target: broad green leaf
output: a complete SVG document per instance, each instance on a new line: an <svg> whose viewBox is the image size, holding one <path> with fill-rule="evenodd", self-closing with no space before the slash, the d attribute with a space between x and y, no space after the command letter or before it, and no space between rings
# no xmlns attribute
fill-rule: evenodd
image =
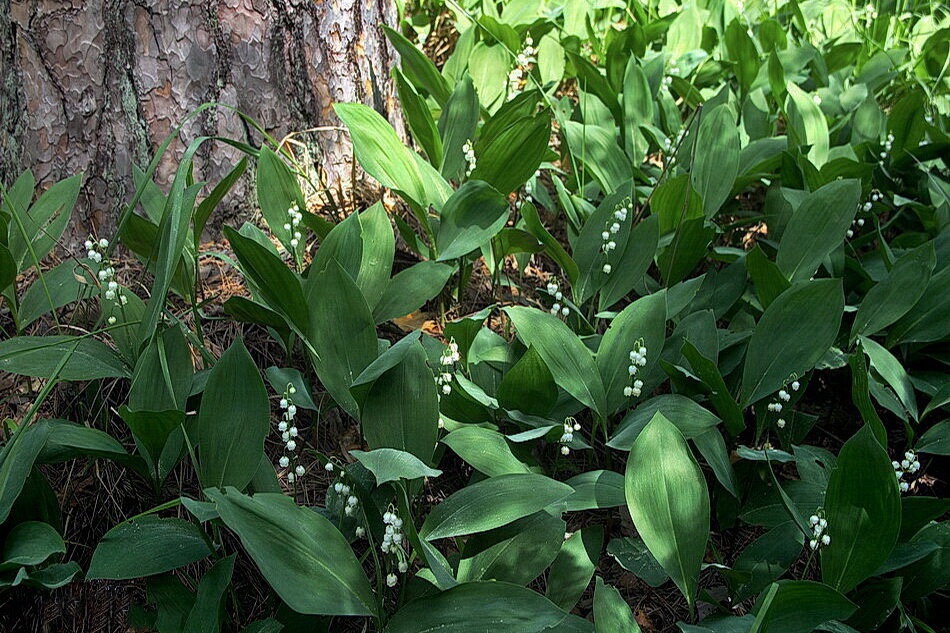
<svg viewBox="0 0 950 633"><path fill-rule="evenodd" d="M480 138L476 146L477 165L470 177L487 182L503 194L507 195L521 186L538 170L546 153L551 133L551 116L549 110L543 110L531 116L524 117L517 120L486 142Z"/></svg>
<svg viewBox="0 0 950 633"><path fill-rule="evenodd" d="M636 56L631 55L626 66L623 79L623 90L622 99L625 149L630 159L639 163L645 156L648 147L645 139L639 129L641 125L652 124L654 111L653 96L646 76Z"/></svg>
<svg viewBox="0 0 950 633"><path fill-rule="evenodd" d="M41 420L21 430L16 429L10 439L0 448L0 524L7 520L14 503L22 492L35 462L45 445L51 432L51 425Z"/></svg>
<svg viewBox="0 0 950 633"><path fill-rule="evenodd" d="M888 347L907 342L927 342L941 340L950 334L950 319L943 318L950 310L950 266L945 266L931 277L922 296L907 313L892 325L888 332L887 343Z"/></svg>
<svg viewBox="0 0 950 633"><path fill-rule="evenodd" d="M566 500L568 512L596 509L605 509L625 505L624 478L622 474L607 470L596 470L580 474L568 479L565 483L576 491Z"/></svg>
<svg viewBox="0 0 950 633"><path fill-rule="evenodd" d="M712 219L727 199L738 173L740 140L734 114L728 105L719 105L708 112L702 111L696 143L700 149L696 153L690 174L690 181L703 203L706 219Z"/></svg>
<svg viewBox="0 0 950 633"><path fill-rule="evenodd" d="M208 538L195 524L176 518L163 518L150 514L120 524L107 532L95 549L86 578L120 580L143 577L166 572L199 561L211 554Z"/></svg>
<svg viewBox="0 0 950 633"><path fill-rule="evenodd" d="M454 271L453 266L432 261L422 261L401 271L391 278L373 310L373 318L377 324L407 315L423 306L427 302L439 294Z"/></svg>
<svg viewBox="0 0 950 633"><path fill-rule="evenodd" d="M662 394L646 401L629 411L620 423L606 446L619 450L629 450L636 440L657 414L661 414L665 419L673 424L686 439L693 439L713 429L719 423L719 418L690 398L679 394Z"/></svg>
<svg viewBox="0 0 950 633"><path fill-rule="evenodd" d="M450 91L448 85L431 60L400 33L386 25L381 25L385 34L399 54L401 69L409 81L419 90L423 90L434 98L440 105L444 105L449 97Z"/></svg>
<svg viewBox="0 0 950 633"><path fill-rule="evenodd" d="M505 373L498 387L497 396L500 405L509 410L518 410L531 415L546 416L555 405L558 395L557 386L550 371L534 347L529 347L515 365Z"/></svg>
<svg viewBox="0 0 950 633"><path fill-rule="evenodd" d="M905 315L923 295L927 288L935 262L935 255L932 241L908 253L899 259L889 273L867 292L856 313L851 332L852 342L859 335L870 336L885 328Z"/></svg>
<svg viewBox="0 0 950 633"><path fill-rule="evenodd" d="M585 167L606 193L614 192L618 184L625 182L631 177L631 165L618 144L617 133L613 128L609 130L595 125L585 125L576 121L565 121L564 134L573 157Z"/></svg>
<svg viewBox="0 0 950 633"><path fill-rule="evenodd" d="M317 355L312 360L318 376L326 389L340 407L353 417L358 417L357 404L349 390L354 380L377 357L377 345L374 319L356 282L335 262L331 262L326 269L313 277L308 285L306 300L309 310L310 329L308 338Z"/></svg>
<svg viewBox="0 0 950 633"><path fill-rule="evenodd" d="M809 146L807 157L817 168L821 168L828 159L829 149L829 131L824 115L819 107L813 100L813 96L806 93L791 81L787 81L786 86L788 97L786 104L786 110L789 122L789 130L798 144Z"/></svg>
<svg viewBox="0 0 950 633"><path fill-rule="evenodd" d="M661 414L657 413L636 439L628 457L625 478L626 500L636 529L650 551L682 591L691 607L695 604L698 587L698 578L710 529L710 503L705 479L679 430Z"/></svg>
<svg viewBox="0 0 950 633"><path fill-rule="evenodd" d="M80 299L91 297L96 292L91 280L92 274L82 265L90 265L90 260L82 259L78 262L69 260L47 272L42 273L42 277L33 282L23 295L17 316L17 325L20 331L42 316Z"/></svg>
<svg viewBox="0 0 950 633"><path fill-rule="evenodd" d="M813 276L821 263L834 249L840 246L855 216L861 191L860 182L852 179L834 181L807 195L792 215L783 233L775 263L788 279L795 281L807 280Z"/></svg>
<svg viewBox="0 0 950 633"><path fill-rule="evenodd" d="M221 622L224 609L222 601L230 584L235 562L236 554L218 560L205 574L198 585L194 604L185 622L183 630L192 633L219 633L221 629Z"/></svg>
<svg viewBox="0 0 950 633"><path fill-rule="evenodd" d="M371 449L390 448L406 451L426 463L431 460L438 436L439 403L437 389L430 370L427 365L425 352L420 343L413 343L403 359L376 379L366 395L361 407L361 422L364 436Z"/></svg>
<svg viewBox="0 0 950 633"><path fill-rule="evenodd" d="M98 429L81 425L64 420L46 420L50 428L50 434L44 447L38 459L39 463L57 463L82 456L110 458L119 461L128 456L123 446L115 439L107 433Z"/></svg>
<svg viewBox="0 0 950 633"><path fill-rule="evenodd" d="M466 542L458 567L459 582L469 582L479 580L494 580L518 584L523 586L532 582L550 565L557 555L564 540L565 522L559 517L541 511L502 527L470 537Z"/></svg>
<svg viewBox="0 0 950 633"><path fill-rule="evenodd" d="M484 108L493 113L502 105L506 89L506 76L511 66L512 61L509 54L501 44L489 45L489 42L483 41L475 45L470 53L468 71L472 78L479 101Z"/></svg>
<svg viewBox="0 0 950 633"><path fill-rule="evenodd" d="M385 186L400 192L417 204L424 207L431 204L439 208L451 193L451 188L434 167L403 145L392 126L372 108L358 103L336 103L333 109L350 131L356 158L365 171Z"/></svg>
<svg viewBox="0 0 950 633"><path fill-rule="evenodd" d="M24 265L36 265L51 251L66 229L81 188L83 174L78 174L53 184L27 209L27 205L33 188L20 202L27 204L11 204L4 207L15 216L9 222L9 240L7 244L19 271L24 270Z"/></svg>
<svg viewBox="0 0 950 633"><path fill-rule="evenodd" d="M426 464L410 453L392 448L381 448L366 452L357 450L351 450L350 454L366 467L375 477L378 486L391 481L396 481L400 479L412 480L427 477L437 477L443 474L441 470L429 468Z"/></svg>
<svg viewBox="0 0 950 633"><path fill-rule="evenodd" d="M571 331L563 321L548 313L534 308L515 306L504 309L514 323L520 337L526 345L534 347L544 361L558 385L582 403L602 414L607 410L604 386L593 357L576 334Z"/></svg>
<svg viewBox="0 0 950 633"><path fill-rule="evenodd" d="M577 265L561 244L547 229L542 223L536 207L532 202L526 202L521 208L521 214L527 230L545 246L547 254L555 260L572 284L577 281L579 274Z"/></svg>
<svg viewBox="0 0 950 633"><path fill-rule="evenodd" d="M619 565L652 587L659 587L670 580L669 576L640 538L632 537L612 539L607 548L607 553L616 560Z"/></svg>
<svg viewBox="0 0 950 633"><path fill-rule="evenodd" d="M438 234L436 241L439 248L439 261L459 258L475 250L488 241L504 227L508 217L508 203L504 196L487 183L477 180L470 180L463 184L446 202L442 210Z"/></svg>
<svg viewBox="0 0 950 633"><path fill-rule="evenodd" d="M400 69L394 66L392 72L404 116L415 141L421 147L430 163L434 166L439 166L443 159L443 147L442 140L426 101L407 80Z"/></svg>
<svg viewBox="0 0 950 633"><path fill-rule="evenodd" d="M606 584L599 575L596 579L596 585L594 595L594 617L595 633L640 633L641 629L634 617L630 607L621 596L616 588Z"/></svg>
<svg viewBox="0 0 950 633"><path fill-rule="evenodd" d="M419 532L421 538L432 540L482 532L501 526L538 511L569 496L574 491L569 486L544 476L533 474L508 474L493 477L466 487L454 493L431 510Z"/></svg>
<svg viewBox="0 0 950 633"><path fill-rule="evenodd" d="M681 352L689 363L693 371L697 376L710 390L709 399L716 411L723 419L726 429L734 436L739 434L745 427L744 415L728 389L716 363L702 355L696 347L687 339L683 345Z"/></svg>
<svg viewBox="0 0 950 633"><path fill-rule="evenodd" d="M395 251L395 238L388 214L381 203L377 203L359 214L359 221L362 243L360 268L356 280L372 312L381 295L390 282L390 277Z"/></svg>
<svg viewBox="0 0 950 633"><path fill-rule="evenodd" d="M224 227L224 232L240 264L241 270L258 291L270 308L284 316L290 326L294 327L305 333L308 326L308 316L299 277L277 256L251 238L246 237L228 227Z"/></svg>
<svg viewBox="0 0 950 633"><path fill-rule="evenodd" d="M659 239L658 228L658 216L651 215L632 227L624 244L618 246L614 268L604 281L600 290L599 307L602 310L608 309L626 296L643 278L652 263L656 253Z"/></svg>
<svg viewBox="0 0 950 633"><path fill-rule="evenodd" d="M862 348L867 355L871 366L893 390L899 399L904 409L916 420L919 416L914 388L909 375L899 360L884 347L871 339L859 336Z"/></svg>
<svg viewBox="0 0 950 633"><path fill-rule="evenodd" d="M55 554L66 554L66 548L62 538L56 530L50 524L39 521L26 521L15 526L4 536L2 555L0 555L0 565L32 566L41 564Z"/></svg>
<svg viewBox="0 0 950 633"><path fill-rule="evenodd" d="M438 129L444 148L440 171L443 176L450 179L457 179L467 164L463 150L463 145L474 137L480 113L478 98L470 75L465 75L458 81L439 118Z"/></svg>
<svg viewBox="0 0 950 633"><path fill-rule="evenodd" d="M831 539L830 545L822 548L821 560L822 578L838 591L848 592L864 580L888 557L896 542L900 531L901 515L900 495L893 468L886 452L876 441L870 428L865 425L842 448L829 481L824 503L828 524L827 534Z"/></svg>
<svg viewBox="0 0 950 633"><path fill-rule="evenodd" d="M202 398L197 420L197 439L199 447L201 481L205 487L233 486L241 489L250 482L263 455L264 439L269 430L270 412L266 390L259 372L242 340L238 339L221 357L211 370Z"/></svg>
<svg viewBox="0 0 950 633"><path fill-rule="evenodd" d="M938 455L950 455L950 420L944 420L936 424L921 435L916 444L916 450L920 452Z"/></svg>
<svg viewBox="0 0 950 633"><path fill-rule="evenodd" d="M797 283L777 297L764 312L757 325L748 346L742 380L742 402L747 403L755 402L778 390L793 379L812 369L830 348L838 332L844 308L844 299L840 279L823 279Z"/></svg>
<svg viewBox="0 0 950 633"><path fill-rule="evenodd" d="M261 148L258 156L256 189L258 202L263 216L271 233L277 238L289 253L299 249L292 247L290 241L293 237L292 229L283 228L290 223L289 210L301 211L305 210L304 198L295 174L279 155L266 145Z"/></svg>
<svg viewBox="0 0 950 633"><path fill-rule="evenodd" d="M441 440L467 463L480 472L490 477L513 473L527 473L531 470L513 454L504 436L496 431L476 426L465 426L450 433Z"/></svg>
<svg viewBox="0 0 950 633"><path fill-rule="evenodd" d="M53 335L49 336L25 336L13 337L0 342L0 371L29 376L50 378L65 357L67 359L58 374L58 378L69 381L91 380L114 377L129 377L129 369L109 346L90 337L77 338L69 336Z"/></svg>
<svg viewBox="0 0 950 633"><path fill-rule="evenodd" d="M551 566L546 591L547 598L566 611L572 610L587 588L599 561L603 544L604 532L603 526L595 525L582 528L564 541L560 551Z"/></svg>
<svg viewBox="0 0 950 633"><path fill-rule="evenodd" d="M627 306L612 320L599 345L596 360L606 394L606 412L613 412L632 402L630 398L624 395L624 388L631 385L634 379L650 373L657 362L664 342L667 316L666 292L657 292L641 298ZM647 348L647 365L637 367L637 375L631 376L628 369L631 364L630 353L638 349L640 342Z"/></svg>
<svg viewBox="0 0 950 633"><path fill-rule="evenodd" d="M748 633L809 633L821 624L833 620L846 620L856 609L856 605L832 588L821 583L810 581L785 580L772 584L760 598L756 605L756 618Z"/></svg>
<svg viewBox="0 0 950 633"><path fill-rule="evenodd" d="M296 505L292 499L282 494L262 493L249 497L230 487L223 490L206 490L206 494L214 502L223 522L236 534L266 580L286 604L299 613L318 615L373 615L376 610L376 601L369 583L358 560L344 537L331 522L315 511Z"/></svg>
<svg viewBox="0 0 950 633"><path fill-rule="evenodd" d="M465 583L434 595L418 598L399 609L386 626L385 633L434 633L438 631L451 631L455 633L485 633L489 632L522 633L541 633L545 631L555 631L557 626L570 617L541 595L517 585L501 582L484 581ZM584 633L592 633L588 625L577 630Z"/></svg>
<svg viewBox="0 0 950 633"><path fill-rule="evenodd" d="M783 292L788 289L791 285L786 276L775 263L767 258L759 245L749 251L745 258L746 267L750 278L754 285L762 307L766 308Z"/></svg>

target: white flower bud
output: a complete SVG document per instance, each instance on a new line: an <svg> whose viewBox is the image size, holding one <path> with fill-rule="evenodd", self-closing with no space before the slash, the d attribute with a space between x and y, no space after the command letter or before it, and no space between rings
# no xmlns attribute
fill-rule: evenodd
<svg viewBox="0 0 950 633"><path fill-rule="evenodd" d="M393 587L397 584L398 580L397 576L393 573L389 573L386 578L386 583L389 588Z"/></svg>
<svg viewBox="0 0 950 633"><path fill-rule="evenodd" d="M780 418L781 419L778 419L776 423L779 429L785 428L786 424L786 422L784 419Z"/></svg>
<svg viewBox="0 0 950 633"><path fill-rule="evenodd" d="M302 477L305 473L305 469L303 465L299 465L295 467L295 472L298 477Z"/></svg>
<svg viewBox="0 0 950 633"><path fill-rule="evenodd" d="M114 325L117 321L116 317L114 316L109 316L107 320L108 324L110 325Z"/></svg>
<svg viewBox="0 0 950 633"><path fill-rule="evenodd" d="M281 468L284 468L288 467L290 462L289 457L286 456L282 456L279 460L278 462Z"/></svg>
<svg viewBox="0 0 950 633"><path fill-rule="evenodd" d="M812 515L809 520L811 525L818 525L820 521L820 518L816 515Z"/></svg>
<svg viewBox="0 0 950 633"><path fill-rule="evenodd" d="M818 542L816 539L812 539L809 543L809 545L812 550L816 550L818 547Z"/></svg>
<svg viewBox="0 0 950 633"><path fill-rule="evenodd" d="M295 473L291 472L286 475L288 482L293 483L295 482L296 478Z"/></svg>
<svg viewBox="0 0 950 633"><path fill-rule="evenodd" d="M287 450L292 452L295 451L297 446L295 441L293 440L288 440L286 446Z"/></svg>
<svg viewBox="0 0 950 633"><path fill-rule="evenodd" d="M282 421L278 423L278 430L282 433L288 430L288 425L286 421Z"/></svg>
<svg viewBox="0 0 950 633"><path fill-rule="evenodd" d="M356 537L361 539L365 537L365 529L361 526L359 526L355 528L355 533Z"/></svg>
<svg viewBox="0 0 950 633"><path fill-rule="evenodd" d="M109 244L108 240L104 238L101 238L98 243L99 247L102 248L108 248Z"/></svg>
<svg viewBox="0 0 950 633"><path fill-rule="evenodd" d="M625 397L630 397L633 395L633 391L632 387L628 386L623 388L623 393Z"/></svg>
<svg viewBox="0 0 950 633"><path fill-rule="evenodd" d="M800 387L800 383L796 380L791 383L791 388L792 386L793 391L798 391Z"/></svg>
<svg viewBox="0 0 950 633"><path fill-rule="evenodd" d="M335 492L340 493L341 493L343 489L343 484L340 482L338 482L334 484L334 488Z"/></svg>
<svg viewBox="0 0 950 633"><path fill-rule="evenodd" d="M605 264L602 269L604 274L610 274L612 268L610 264Z"/></svg>
<svg viewBox="0 0 950 633"><path fill-rule="evenodd" d="M328 472L333 472L335 466L331 463L333 462L328 462L324 467L324 469Z"/></svg>
<svg viewBox="0 0 950 633"><path fill-rule="evenodd" d="M560 451L562 455L566 456L570 454L570 448L566 445L561 447Z"/></svg>
<svg viewBox="0 0 950 633"><path fill-rule="evenodd" d="M829 535L826 534L821 537L821 543L826 546L830 544L831 540L831 539Z"/></svg>
<svg viewBox="0 0 950 633"><path fill-rule="evenodd" d="M400 561L398 565L398 568L401 573L406 573L408 570L408 563L404 561Z"/></svg>
<svg viewBox="0 0 950 633"><path fill-rule="evenodd" d="M909 483L905 482L901 482L900 481L899 486L901 492L905 492L909 491Z"/></svg>

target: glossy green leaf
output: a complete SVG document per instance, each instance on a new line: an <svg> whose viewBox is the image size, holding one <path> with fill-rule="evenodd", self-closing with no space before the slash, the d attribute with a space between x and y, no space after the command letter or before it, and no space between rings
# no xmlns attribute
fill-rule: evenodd
<svg viewBox="0 0 950 633"><path fill-rule="evenodd" d="M814 367L832 345L839 329L844 307L841 282L835 278L796 283L773 301L759 320L749 343L743 371L742 388L742 402L747 403L755 402L778 390L795 377L799 377Z"/></svg>
<svg viewBox="0 0 950 633"><path fill-rule="evenodd" d="M505 308L505 311L514 323L520 337L526 344L535 348L543 359L558 385L582 403L601 413L606 411L606 399L603 383L592 355L576 335L559 318L537 309L518 306Z"/></svg>
<svg viewBox="0 0 950 633"><path fill-rule="evenodd" d="M366 395L361 407L361 421L364 438L371 449L390 448L406 451L426 463L430 462L438 437L439 403L437 389L430 370L427 365L425 351L419 343L413 343L403 359L376 379Z"/></svg>
<svg viewBox="0 0 950 633"><path fill-rule="evenodd" d="M543 416L549 413L555 404L558 394L557 386L550 371L534 347L529 347L515 365L505 373L498 387L497 396L500 405L509 410L518 410L531 415Z"/></svg>
<svg viewBox="0 0 950 633"><path fill-rule="evenodd" d="M176 518L161 518L155 515L146 515L118 525L104 536L95 549L86 578L119 580L143 577L166 572L199 561L211 554L208 539L195 524Z"/></svg>
<svg viewBox="0 0 950 633"><path fill-rule="evenodd" d="M35 377L51 377L65 357L65 363L60 370L58 377L63 380L91 380L114 377L129 377L129 369L109 346L91 337L78 338L69 336L53 335L49 336L25 336L13 337L0 342L0 371Z"/></svg>
<svg viewBox="0 0 950 633"><path fill-rule="evenodd" d="M735 123L735 117L730 107L726 105L714 107L711 111L702 111L696 143L701 150L696 152L690 175L690 181L703 203L706 219L713 219L728 196L738 173L740 141L738 129Z"/></svg>
<svg viewBox="0 0 950 633"><path fill-rule="evenodd" d="M238 339L221 357L211 370L202 398L197 421L201 479L204 486L231 486L242 488L250 482L256 471L264 450L264 438L268 434L270 423L270 409L265 388L259 372L242 340Z"/></svg>
<svg viewBox="0 0 950 633"><path fill-rule="evenodd" d="M607 470L594 470L574 476L565 482L576 491L566 500L568 512L596 509L605 509L625 505L624 478L622 474Z"/></svg>
<svg viewBox="0 0 950 633"><path fill-rule="evenodd" d="M900 495L893 468L886 452L875 439L869 427L864 426L842 448L829 481L824 503L828 524L827 534L831 537L831 544L822 548L821 562L822 578L830 585L840 591L849 591L870 575L888 557L896 542L900 531L901 515Z"/></svg>
<svg viewBox="0 0 950 633"><path fill-rule="evenodd" d="M630 607L615 588L605 583L599 575L596 579L596 585L594 595L594 624L596 633L640 633L640 627L634 617Z"/></svg>
<svg viewBox="0 0 950 633"><path fill-rule="evenodd" d="M756 618L748 633L809 633L821 624L833 620L845 620L856 610L856 605L835 590L823 584L811 581L784 580L773 584L762 596L756 605Z"/></svg>
<svg viewBox="0 0 950 633"><path fill-rule="evenodd" d="M366 467L375 477L378 485L401 479L412 480L427 477L437 477L443 474L441 470L430 468L413 454L390 448L381 448L366 452L357 450L351 450L350 454Z"/></svg>
<svg viewBox="0 0 950 633"><path fill-rule="evenodd" d="M855 316L851 332L852 341L859 335L870 336L885 328L905 315L923 295L926 290L936 261L933 244L930 242L902 256L886 276L867 292Z"/></svg>
<svg viewBox="0 0 950 633"><path fill-rule="evenodd" d="M564 541L560 552L552 563L548 578L546 596L554 603L566 611L572 610L589 585L600 558L604 535L603 526L595 525L580 529Z"/></svg>
<svg viewBox="0 0 950 633"><path fill-rule="evenodd" d="M454 493L431 510L419 532L421 538L432 540L486 531L501 526L538 511L569 496L574 491L569 486L544 476L533 474L508 474L493 477L466 487Z"/></svg>
<svg viewBox="0 0 950 633"><path fill-rule="evenodd" d="M439 261L458 258L467 254L487 242L503 228L508 218L508 203L504 196L489 184L478 180L470 180L463 184L446 202L442 211L438 235L436 241L439 248Z"/></svg>
<svg viewBox="0 0 950 633"><path fill-rule="evenodd" d="M627 504L638 532L650 551L678 586L691 606L695 603L700 568L705 552L710 522L710 503L705 479L679 430L661 414L657 413L633 443L627 462L625 485Z"/></svg>
<svg viewBox="0 0 950 633"><path fill-rule="evenodd" d="M792 281L807 280L813 276L821 263L836 247L840 246L855 216L861 191L860 182L856 180L845 179L834 181L807 195L792 215L784 231L776 259L777 267Z"/></svg>
<svg viewBox="0 0 950 633"><path fill-rule="evenodd" d="M565 523L560 517L541 511L497 529L475 535L467 540L458 568L458 578L461 583L479 580L494 580L514 583L524 586L536 579L552 562L558 554L564 539Z"/></svg>
<svg viewBox="0 0 950 633"><path fill-rule="evenodd" d="M508 583L484 581L465 583L431 596L418 598L399 609L386 626L385 633L432 633L450 630L454 633L485 633L497 631L508 633L541 633L545 631L555 631L557 626L569 618L567 614L542 596L528 589ZM578 630L584 633L592 633L589 625Z"/></svg>
<svg viewBox="0 0 950 633"><path fill-rule="evenodd" d="M450 448L466 462L480 472L490 477L514 473L527 473L531 470L513 454L504 436L496 431L476 426L465 426L446 435L441 441Z"/></svg>
<svg viewBox="0 0 950 633"><path fill-rule="evenodd" d="M236 534L266 580L288 606L300 613L319 615L370 615L376 612L376 603L372 590L360 564L345 538L330 521L312 510L296 505L292 499L282 494L264 493L249 497L232 488L216 491L207 489L206 494L214 502L223 522Z"/></svg>

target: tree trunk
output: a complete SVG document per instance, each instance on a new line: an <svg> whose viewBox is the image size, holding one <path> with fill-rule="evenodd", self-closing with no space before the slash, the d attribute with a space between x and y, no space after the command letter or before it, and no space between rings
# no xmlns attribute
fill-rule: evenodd
<svg viewBox="0 0 950 633"><path fill-rule="evenodd" d="M80 171L86 174L71 239L81 239L88 231L108 231L134 190L131 165L145 166L166 136L203 102L218 102L234 106L260 123L275 138L320 126L340 126L332 110L332 103L359 101L372 106L402 129L389 74L395 55L378 26L396 21L393 0L85 0L0 0L0 179L7 187L23 169L31 168L42 186ZM258 145L262 138L228 109L211 109L187 121L155 175L159 185L169 184L182 151L192 140L203 135L227 136ZM345 132L333 130L300 134L313 162L312 167L331 184L350 174L351 149ZM216 183L239 158L239 151L222 144L204 144L195 160L196 178ZM226 202L218 219L245 215L256 203L251 177L246 175Z"/></svg>

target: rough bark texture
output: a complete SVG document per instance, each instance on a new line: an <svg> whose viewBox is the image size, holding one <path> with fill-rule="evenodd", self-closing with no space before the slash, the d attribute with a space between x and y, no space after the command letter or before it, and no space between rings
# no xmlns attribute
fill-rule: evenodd
<svg viewBox="0 0 950 633"><path fill-rule="evenodd" d="M107 230L133 191L131 164L146 165L164 138L200 104L212 101L232 105L258 121L276 138L318 126L340 125L331 108L334 102L360 101L374 107L401 129L389 75L395 54L377 26L395 21L393 0L103 0L0 0L0 180L7 186L24 168L31 168L41 185L81 171L85 176L74 238L92 229ZM170 182L183 147L200 135L220 135L260 144L260 139L231 111L219 109L207 111L187 122L156 174L159 185ZM331 182L349 174L351 153L345 133L334 131L301 134L317 169ZM196 178L216 183L239 158L238 151L220 144L204 144L196 160ZM248 175L225 204L224 218L246 213L254 204L255 195Z"/></svg>

